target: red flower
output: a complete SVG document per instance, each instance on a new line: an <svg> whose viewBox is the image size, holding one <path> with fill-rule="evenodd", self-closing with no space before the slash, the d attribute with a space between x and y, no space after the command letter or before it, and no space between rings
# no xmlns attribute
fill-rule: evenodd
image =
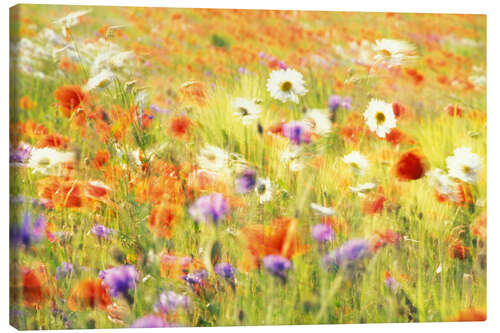
<svg viewBox="0 0 500 333"><path fill-rule="evenodd" d="M426 158L416 150L411 150L401 155L394 168L396 175L399 180L406 181L414 180L422 178L425 174L428 168L428 164Z"/></svg>
<svg viewBox="0 0 500 333"><path fill-rule="evenodd" d="M173 137L180 139L182 139L186 137L191 123L190 119L186 116L182 115L184 116L180 116L172 118L170 122L170 131Z"/></svg>
<svg viewBox="0 0 500 333"><path fill-rule="evenodd" d="M54 92L54 96L58 101L59 108L63 115L67 117L71 116L73 112L80 108L87 99L87 95L83 91L80 86L61 86Z"/></svg>
<svg viewBox="0 0 500 333"><path fill-rule="evenodd" d="M96 154L94 159L92 163L93 165L96 169L100 169L102 166L108 162L110 158L110 154L108 151L104 150L98 150Z"/></svg>
<svg viewBox="0 0 500 333"><path fill-rule="evenodd" d="M383 193L371 192L373 193L368 194L362 203L362 209L363 213L373 215L381 212L384 208L384 204L387 199L384 195Z"/></svg>
<svg viewBox="0 0 500 333"><path fill-rule="evenodd" d="M68 299L68 306L72 311L83 310L87 307L92 309L97 308L105 309L109 305L111 304L111 300L107 290L103 283L101 279L86 279L81 281L71 290L70 295Z"/></svg>
<svg viewBox="0 0 500 333"><path fill-rule="evenodd" d="M485 311L477 310L473 308L468 308L470 309L460 311L458 315L455 317L450 318L448 321L484 321L488 318Z"/></svg>
<svg viewBox="0 0 500 333"><path fill-rule="evenodd" d="M408 135L402 131L396 128L393 128L387 135L386 133L385 139L388 143L389 142L395 146L399 144L406 144L410 145L415 144L415 140Z"/></svg>
<svg viewBox="0 0 500 333"><path fill-rule="evenodd" d="M451 258L463 260L469 257L470 255L470 248L466 246L465 246L458 240L456 240L450 245L449 250L449 254Z"/></svg>
<svg viewBox="0 0 500 333"><path fill-rule="evenodd" d="M454 104L449 104L445 109L448 115L452 117L462 117L463 113L463 111L458 104L452 105Z"/></svg>

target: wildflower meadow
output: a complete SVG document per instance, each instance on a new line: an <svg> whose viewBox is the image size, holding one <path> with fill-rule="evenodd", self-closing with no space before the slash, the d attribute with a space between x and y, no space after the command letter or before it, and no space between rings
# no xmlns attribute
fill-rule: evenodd
<svg viewBox="0 0 500 333"><path fill-rule="evenodd" d="M22 330L92 328L277 325L456 321L485 321L486 311L486 15L476 15L112 7L92 6L18 5L10 9L10 324Z"/></svg>

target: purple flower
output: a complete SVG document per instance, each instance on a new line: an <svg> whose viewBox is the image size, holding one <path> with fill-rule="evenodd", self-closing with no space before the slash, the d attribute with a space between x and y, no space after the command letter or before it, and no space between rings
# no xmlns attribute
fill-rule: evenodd
<svg viewBox="0 0 500 333"><path fill-rule="evenodd" d="M241 74L247 74L250 72L244 67L239 67L238 72Z"/></svg>
<svg viewBox="0 0 500 333"><path fill-rule="evenodd" d="M351 109L351 107L352 99L349 97L347 97L343 99L341 103L341 107L347 110Z"/></svg>
<svg viewBox="0 0 500 333"><path fill-rule="evenodd" d="M275 275L282 278L286 278L286 271L292 268L292 264L290 260L279 255L269 255L263 258L263 264L267 271L274 275Z"/></svg>
<svg viewBox="0 0 500 333"><path fill-rule="evenodd" d="M184 280L190 284L194 285L203 283L204 279L206 279L208 276L208 272L205 270L200 270L192 273L190 273L183 277Z"/></svg>
<svg viewBox="0 0 500 333"><path fill-rule="evenodd" d="M342 97L335 95L333 95L329 97L328 102L328 106L332 112L336 111L341 104L342 102Z"/></svg>
<svg viewBox="0 0 500 333"><path fill-rule="evenodd" d="M283 135L289 139L293 143L298 145L302 143L309 143L311 140L311 134L310 127L306 123L299 121L292 121L283 125L282 128Z"/></svg>
<svg viewBox="0 0 500 333"><path fill-rule="evenodd" d="M283 61L279 61L278 63L278 67L281 69L282 69L286 70L287 68L287 67Z"/></svg>
<svg viewBox="0 0 500 333"><path fill-rule="evenodd" d="M335 235L330 225L322 223L318 224L317 224L312 227L312 235L315 240L319 242L323 242L336 240L335 239Z"/></svg>
<svg viewBox="0 0 500 333"><path fill-rule="evenodd" d="M235 181L236 185L236 192L239 193L247 193L251 191L252 191L256 184L256 172L250 169L246 169Z"/></svg>
<svg viewBox="0 0 500 333"><path fill-rule="evenodd" d="M395 291L399 286L399 284L390 274L386 273L386 276L384 281L386 285L391 291Z"/></svg>
<svg viewBox="0 0 500 333"><path fill-rule="evenodd" d="M336 95L333 95L329 97L328 102L328 106L332 112L335 112L339 107L340 106L345 109L350 109L351 107L352 99L348 97L344 98L340 96Z"/></svg>
<svg viewBox="0 0 500 333"><path fill-rule="evenodd" d="M154 104L151 104L150 107L150 109L156 113L164 114L168 114L169 112L168 110L161 108L158 106Z"/></svg>
<svg viewBox="0 0 500 333"><path fill-rule="evenodd" d="M129 289L134 289L139 277L138 273L134 265L124 265L104 270L99 272L99 276L103 281L103 283L109 287L110 294L112 297L116 297L120 295L126 296Z"/></svg>
<svg viewBox="0 0 500 333"><path fill-rule="evenodd" d="M147 315L145 316L140 318L134 321L130 327L131 328L159 328L166 327L168 326L166 322L161 318L157 316L153 315Z"/></svg>
<svg viewBox="0 0 500 333"><path fill-rule="evenodd" d="M215 265L214 270L216 274L224 278L228 279L232 279L234 276L236 271L234 267L231 264L227 263L219 263Z"/></svg>
<svg viewBox="0 0 500 333"><path fill-rule="evenodd" d="M31 154L31 149L33 148L29 145L22 143L21 143L15 148L14 149L11 145L10 147L9 154L9 160L10 164L18 166L20 166L24 165L26 161L30 158Z"/></svg>
<svg viewBox="0 0 500 333"><path fill-rule="evenodd" d="M62 262L61 265L62 266L57 267L56 272L56 279L60 279L72 273L73 271L73 265L70 263L66 262Z"/></svg>
<svg viewBox="0 0 500 333"><path fill-rule="evenodd" d="M211 221L216 224L217 224L220 219L222 219L227 212L229 207L227 202L223 195L219 193L211 193L211 194L203 196L197 199L189 208L189 213L193 219L197 221L201 221L207 223Z"/></svg>
<svg viewBox="0 0 500 333"><path fill-rule="evenodd" d="M346 266L364 258L369 255L369 242L364 239L353 239L346 242L335 250L326 255L323 259L323 263L328 267L334 265L338 267L342 266Z"/></svg>
<svg viewBox="0 0 500 333"><path fill-rule="evenodd" d="M175 311L179 307L187 309L190 304L190 300L188 296L178 294L172 291L167 291L169 292L164 292L160 294L159 300L155 303L154 308L154 312L165 313L171 313Z"/></svg>
<svg viewBox="0 0 500 333"><path fill-rule="evenodd" d="M24 244L25 246L29 246L40 241L45 237L46 219L42 214L33 220L28 212L26 212L23 217L23 221L20 227L16 226L10 229L10 239L12 244L15 245Z"/></svg>
<svg viewBox="0 0 500 333"><path fill-rule="evenodd" d="M99 225L95 225L91 230L91 232L99 238L107 239L109 236L115 233L115 230L108 228L107 229L104 225L98 224Z"/></svg>

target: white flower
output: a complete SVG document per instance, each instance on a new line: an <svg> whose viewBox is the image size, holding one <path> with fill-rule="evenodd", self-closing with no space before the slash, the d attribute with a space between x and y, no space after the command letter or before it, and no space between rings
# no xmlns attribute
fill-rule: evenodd
<svg viewBox="0 0 500 333"><path fill-rule="evenodd" d="M233 114L240 117L244 125L249 125L253 120L258 119L259 115L261 111L257 104L256 105L253 101L242 98L235 98L232 102L232 107L236 110Z"/></svg>
<svg viewBox="0 0 500 333"><path fill-rule="evenodd" d="M62 152L52 148L43 148L39 149L33 148L31 152L31 155L27 165L30 168L32 168L34 173L40 173L48 175L57 175L61 173L62 169L62 163L71 162L75 160L75 154L72 152Z"/></svg>
<svg viewBox="0 0 500 333"><path fill-rule="evenodd" d="M353 171L356 175L363 175L368 167L369 167L369 162L361 153L357 151L354 151L349 154L344 156L342 160L343 161L351 167Z"/></svg>
<svg viewBox="0 0 500 333"><path fill-rule="evenodd" d="M369 104L367 109L364 114L365 121L370 130L375 132L379 138L385 138L386 134L390 132L392 128L396 127L396 119L392 107L392 105L383 101L375 99L372 99Z"/></svg>
<svg viewBox="0 0 500 333"><path fill-rule="evenodd" d="M415 46L405 41L400 40L388 39L384 39L380 40L377 40L373 48L377 53L374 57L376 63L383 63L390 67L401 65L415 59Z"/></svg>
<svg viewBox="0 0 500 333"><path fill-rule="evenodd" d="M454 156L449 156L446 160L449 176L461 180L467 183L473 183L477 180L482 164L481 158L476 154L472 153L471 149L467 147L462 147L454 150Z"/></svg>
<svg viewBox="0 0 500 333"><path fill-rule="evenodd" d="M97 88L103 89L107 87L113 80L115 78L115 74L109 70L105 69L100 72L100 73L93 77L89 79L86 85L85 84L85 89L86 91L90 91Z"/></svg>
<svg viewBox="0 0 500 333"><path fill-rule="evenodd" d="M221 173L227 173L229 170L229 153L224 150L214 146L208 144L203 148L201 149L199 154L197 158L198 164L201 170L207 171L210 173L220 174Z"/></svg>
<svg viewBox="0 0 500 333"><path fill-rule="evenodd" d="M126 63L134 58L134 52L132 51L123 51L125 52L120 52L117 54L111 57L110 62L111 66L114 68L119 68L123 67Z"/></svg>
<svg viewBox="0 0 500 333"><path fill-rule="evenodd" d="M272 185L270 180L268 179L258 178L256 184L255 190L259 198L260 203L263 203L271 200L272 196Z"/></svg>
<svg viewBox="0 0 500 333"><path fill-rule="evenodd" d="M325 135L331 132L331 123L328 112L324 110L316 109L310 109L305 115L305 121L311 124L311 131L319 135Z"/></svg>
<svg viewBox="0 0 500 333"><path fill-rule="evenodd" d="M457 183L452 180L444 171L438 168L430 170L427 174L428 180L430 185L435 188L439 195L443 195L449 198L453 201L457 201L458 199L457 195L458 191L458 187Z"/></svg>
<svg viewBox="0 0 500 333"><path fill-rule="evenodd" d="M288 145L286 149L281 153L280 159L282 163L288 166L291 171L296 172L302 170L305 166L303 162L300 158L301 150L300 146L294 145Z"/></svg>
<svg viewBox="0 0 500 333"><path fill-rule="evenodd" d="M329 207L325 207L315 203L311 203L310 206L317 214L324 216L331 216L335 214L335 210L334 209Z"/></svg>
<svg viewBox="0 0 500 333"><path fill-rule="evenodd" d="M84 10L86 11L81 11L73 12L62 18L58 20L54 21L54 23L60 25L62 29L63 35L66 36L66 29L71 27L74 26L80 22L79 18L84 15L92 11L90 10Z"/></svg>
<svg viewBox="0 0 500 333"><path fill-rule="evenodd" d="M365 193L370 191L374 189L377 186L373 183L368 182L368 183L359 184L356 186L350 186L349 188L353 193L357 193L358 195L362 197Z"/></svg>
<svg viewBox="0 0 500 333"><path fill-rule="evenodd" d="M307 91L303 78L302 74L293 69L289 68L285 70L275 70L271 72L267 82L267 89L272 97L279 100L283 102L291 101L295 103L299 102L298 96L304 95Z"/></svg>

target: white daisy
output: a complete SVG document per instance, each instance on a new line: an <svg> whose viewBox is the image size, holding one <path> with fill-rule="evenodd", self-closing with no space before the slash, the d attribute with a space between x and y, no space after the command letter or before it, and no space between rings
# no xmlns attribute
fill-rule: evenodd
<svg viewBox="0 0 500 333"><path fill-rule="evenodd" d="M439 195L443 195L449 198L453 201L458 201L457 195L458 191L458 184L449 177L444 171L439 168L431 169L427 174L428 180L430 185L435 188Z"/></svg>
<svg viewBox="0 0 500 333"><path fill-rule="evenodd" d="M368 167L369 167L369 161L358 151L354 151L349 154L344 156L342 160L343 161L351 167L353 171L356 175L363 175Z"/></svg>
<svg viewBox="0 0 500 333"><path fill-rule="evenodd" d="M258 178L256 184L255 190L259 198L260 203L263 203L271 200L272 196L272 185L270 180L268 179Z"/></svg>
<svg viewBox="0 0 500 333"><path fill-rule="evenodd" d="M381 63L385 64L389 67L397 66L406 63L410 62L416 58L415 53L415 46L406 41L390 39L384 39L380 40L377 40L373 48L376 53L377 53L374 57L376 63Z"/></svg>
<svg viewBox="0 0 500 333"><path fill-rule="evenodd" d="M317 214L324 216L331 216L335 214L335 210L334 209L329 207L325 207L315 203L311 203L310 206Z"/></svg>
<svg viewBox="0 0 500 333"><path fill-rule="evenodd" d="M296 172L301 170L306 166L300 158L301 154L301 150L300 146L294 145L288 145L286 149L281 153L280 159L283 164L287 165L290 170L294 172Z"/></svg>
<svg viewBox="0 0 500 333"><path fill-rule="evenodd" d="M301 96L308 92L305 87L305 83L302 74L297 71L289 68L285 70L275 70L271 72L267 82L267 89L272 97L279 100L283 102L291 101L295 103L299 102L298 96Z"/></svg>
<svg viewBox="0 0 500 333"><path fill-rule="evenodd" d="M89 79L86 85L85 84L85 89L86 91L90 91L97 88L102 89L106 88L113 80L115 78L115 74L109 70L105 69L100 72L100 73L93 77Z"/></svg>
<svg viewBox="0 0 500 333"><path fill-rule="evenodd" d="M325 135L331 132L331 123L328 112L325 110L316 109L312 109L307 111L305 115L305 121L311 125L311 131L319 135Z"/></svg>
<svg viewBox="0 0 500 333"><path fill-rule="evenodd" d="M52 148L40 148L42 149L33 148L31 151L31 155L27 165L30 168L32 168L34 173L40 173L48 175L57 175L61 173L62 169L62 163L75 161L75 154L72 152L62 152Z"/></svg>
<svg viewBox="0 0 500 333"><path fill-rule="evenodd" d="M257 104L256 105L253 101L242 98L235 98L232 102L232 106L235 110L234 115L238 116L241 118L243 125L249 125L253 120L258 119L261 111Z"/></svg>
<svg viewBox="0 0 500 333"><path fill-rule="evenodd" d="M446 159L447 166L449 175L454 178L459 179L467 183L473 183L477 180L482 164L481 158L476 154L472 153L471 149L467 147L462 147L454 150L454 156L451 156Z"/></svg>
<svg viewBox="0 0 500 333"><path fill-rule="evenodd" d="M375 132L379 138L385 138L386 134L390 132L392 128L396 127L396 119L393 110L392 105L383 101L375 99L372 99L369 104L367 109L364 114L365 121L370 130Z"/></svg>
<svg viewBox="0 0 500 333"><path fill-rule="evenodd" d="M372 190L377 186L373 183L368 182L368 183L359 184L356 186L350 186L349 188L352 192L357 194L362 197L363 196L368 192Z"/></svg>
<svg viewBox="0 0 500 333"><path fill-rule="evenodd" d="M224 174L229 171L229 160L230 156L228 152L220 148L208 144L203 148L201 149L197 159L198 164L201 170L207 171L213 173L219 174L223 173Z"/></svg>
<svg viewBox="0 0 500 333"><path fill-rule="evenodd" d="M80 11L72 12L64 17L53 22L56 24L60 25L61 28L64 36L66 36L66 29L76 25L80 22L80 17L89 13L92 10L83 10L85 11Z"/></svg>

